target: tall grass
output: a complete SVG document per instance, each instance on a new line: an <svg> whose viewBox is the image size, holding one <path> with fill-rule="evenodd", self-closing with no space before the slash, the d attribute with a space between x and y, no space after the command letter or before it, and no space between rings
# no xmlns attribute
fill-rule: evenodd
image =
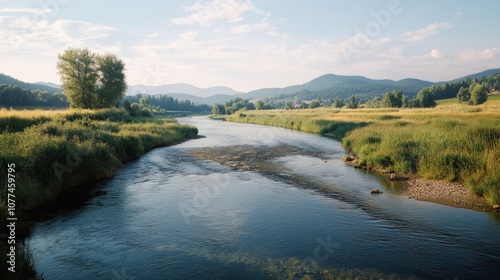
<svg viewBox="0 0 500 280"><path fill-rule="evenodd" d="M62 194L99 179L111 177L119 166L124 162L138 157L155 147L168 145L183 140L187 136L195 136L198 132L195 127L176 124L174 119L160 118L131 118L124 110L112 109L94 111L84 110L51 111L33 110L19 111L0 109L0 185L7 186L7 164L15 163L16 186L15 190L16 206L16 215L20 221L17 225L18 232L26 231L23 217L23 212L52 201ZM31 253L23 244L18 244L17 249L16 273L12 275L12 279L36 279ZM0 219L5 222L7 213L6 200L7 192L3 190L0 194ZM7 251L6 242L1 241L0 248L3 253ZM6 254L0 259L6 263Z"/></svg>
<svg viewBox="0 0 500 280"><path fill-rule="evenodd" d="M465 183L474 193L486 197L492 205L500 202L500 99L494 98L480 106L472 107L449 102L432 109L378 109L338 110L326 109L283 111L251 111L226 117L231 121L277 126L314 133L332 135L341 140L346 149L359 155L359 162L364 165L379 169L391 169L401 173L418 174L425 178Z"/></svg>
<svg viewBox="0 0 500 280"><path fill-rule="evenodd" d="M186 135L194 135L198 133L195 127L180 125L171 119L150 118L133 119L123 110L110 109L95 111L71 111L41 112L0 110L0 122L3 131L0 135L0 171L6 174L7 164L15 162L17 178L16 198L19 203L18 207L23 210L31 209L52 200L63 192L72 190L74 187L112 176L122 162L136 158L155 147L168 145L185 139ZM1 192L0 201L5 204L6 192ZM6 176L0 176L0 184L6 185ZM5 129L8 125L12 129Z"/></svg>

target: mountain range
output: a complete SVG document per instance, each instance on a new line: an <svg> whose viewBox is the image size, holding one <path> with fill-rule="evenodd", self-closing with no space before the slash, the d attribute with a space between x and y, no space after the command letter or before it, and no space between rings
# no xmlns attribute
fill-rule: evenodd
<svg viewBox="0 0 500 280"><path fill-rule="evenodd" d="M318 98L347 98L353 94L363 99L370 99L377 95L381 96L386 92L394 89L402 91L411 98L424 88L433 85L439 85L448 82L454 82L467 79L469 76L473 79L489 76L496 73L500 73L500 69L492 69L470 75L449 81L435 83L417 79L406 79L395 81L387 79L381 80L370 79L362 76L346 76L330 74L324 75L310 81L304 84L291 86L283 88L265 88L252 91L246 93L237 91L227 87L222 86L207 88L200 88L187 84L183 83L155 86L132 85L128 87L126 94L129 95L141 94L154 95L168 95L179 100L189 100L194 103L211 105L215 103L221 103L239 97L245 99L252 100L264 98L269 98L292 99L297 97L303 100L310 100ZM0 84L7 84L16 85L22 88L44 90L51 92L62 92L61 86L51 83L25 83L6 75L0 74Z"/></svg>
<svg viewBox="0 0 500 280"><path fill-rule="evenodd" d="M0 84L5 84L15 86L17 86L24 89L46 91L50 93L62 92L62 90L58 85L47 83L26 83L16 79L10 76L0 73Z"/></svg>

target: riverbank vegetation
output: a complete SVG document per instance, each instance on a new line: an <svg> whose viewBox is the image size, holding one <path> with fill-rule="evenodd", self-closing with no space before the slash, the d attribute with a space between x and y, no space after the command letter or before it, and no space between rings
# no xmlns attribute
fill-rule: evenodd
<svg viewBox="0 0 500 280"><path fill-rule="evenodd" d="M7 187L7 167L15 165L15 187L11 193L15 195L18 242L16 249L18 271L13 279L33 279L35 274L32 267L31 256L26 250L21 241L29 230L24 223L29 222L24 215L27 211L54 201L66 193L85 190L85 186L98 180L111 177L124 162L137 158L153 148L173 144L196 136L198 132L195 127L178 124L174 119L162 117L131 117L126 110L116 109L49 111L45 110L21 111L0 109L0 171L6 176L0 176L0 184ZM7 220L7 192L0 192L0 219ZM2 252L6 251L4 247L6 243L2 242ZM7 262L5 253L1 261Z"/></svg>
<svg viewBox="0 0 500 280"><path fill-rule="evenodd" d="M16 197L19 202L18 208L24 210L31 209L52 200L61 193L70 190L74 187L112 176L115 170L124 162L138 157L155 147L168 145L196 135L198 131L195 127L180 125L173 119L161 117L152 118L140 117L133 118L124 110L116 109L48 111L18 111L1 109L0 114L0 126L3 130L0 135L0 165L5 174L8 163L16 163L16 174L20 175L17 181ZM3 208L5 206L5 191L1 195ZM6 185L6 177L1 177L0 183Z"/></svg>
<svg viewBox="0 0 500 280"><path fill-rule="evenodd" d="M389 108L373 109L337 109L327 108L296 110L241 111L225 118L230 121L276 126L331 136L341 140L345 148L359 157L358 162L362 165L372 168L390 170L400 173L418 174L425 178L465 183L471 191L488 199L491 204L500 203L500 95L491 95L488 101L481 105L472 107L458 103L455 98L453 102L439 101L436 108L404 109Z"/></svg>

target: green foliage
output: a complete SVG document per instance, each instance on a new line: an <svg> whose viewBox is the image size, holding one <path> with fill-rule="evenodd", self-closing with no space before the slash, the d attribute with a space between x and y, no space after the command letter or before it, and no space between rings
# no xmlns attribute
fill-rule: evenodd
<svg viewBox="0 0 500 280"><path fill-rule="evenodd" d="M181 112L179 111L188 112L192 112L203 113L208 112L212 109L208 105L204 104L197 105L192 102L188 100L184 100L180 101L170 96L164 95L147 95L140 94L132 96L127 96L124 102L124 107L127 100L130 104L135 103L140 103L142 98L149 98L151 106L158 106L154 108L162 109L168 111L172 111Z"/></svg>
<svg viewBox="0 0 500 280"><path fill-rule="evenodd" d="M67 101L66 96L60 93L50 93L47 91L41 91L36 89L32 90L20 88L19 86L15 86L3 84L0 84L0 106L9 107L25 107L29 106L38 107L59 107L66 108L70 105Z"/></svg>
<svg viewBox="0 0 500 280"><path fill-rule="evenodd" d="M470 93L470 103L473 105L478 105L482 104L487 101L488 97L488 91L486 85L482 83L480 84L476 83L472 85L471 85L469 89Z"/></svg>
<svg viewBox="0 0 500 280"><path fill-rule="evenodd" d="M317 100L313 100L310 105L310 108L313 109L318 108L320 107L322 102L321 99L315 99Z"/></svg>
<svg viewBox="0 0 500 280"><path fill-rule="evenodd" d="M412 105L419 105L414 107L430 108L436 106L435 97L434 93L430 90L426 88L425 88L418 93L415 99L417 101Z"/></svg>
<svg viewBox="0 0 500 280"><path fill-rule="evenodd" d="M399 108L403 107L403 98L404 94L400 91L394 90L390 92L385 93L381 102L381 106L379 107L395 108Z"/></svg>
<svg viewBox="0 0 500 280"><path fill-rule="evenodd" d="M68 48L63 54L58 55L59 60L57 64L58 71L61 76L62 86L72 108L94 109L111 107L118 103L123 97L126 87L124 71L124 63L114 55L109 54L102 56L96 54L87 49Z"/></svg>
<svg viewBox="0 0 500 280"><path fill-rule="evenodd" d="M468 87L461 87L458 93L457 94L457 98L460 103L465 103L469 102L470 98L471 98L470 94L469 89Z"/></svg>
<svg viewBox="0 0 500 280"><path fill-rule="evenodd" d="M331 136L341 139L345 148L359 155L358 163L367 165L374 168L392 169L400 173L411 173L421 175L425 178L461 182L469 186L474 193L485 196L492 204L500 203L500 137L500 117L497 102L487 107L483 107L479 112L469 110L465 106L423 110L419 109L407 110L384 109L336 110L326 109L261 112L249 113L243 118L234 115L227 118L231 121L277 126Z"/></svg>
<svg viewBox="0 0 500 280"><path fill-rule="evenodd" d="M99 76L98 83L96 87L96 108L108 108L117 105L117 102L121 100L124 96L125 91L127 87L125 79L125 65L119 58L111 54L100 56L96 56Z"/></svg>
<svg viewBox="0 0 500 280"><path fill-rule="evenodd" d="M225 108L223 109L219 107L219 108L215 110L220 114L223 114L230 115L234 113L243 109L248 110L255 110L256 108L254 104L245 99L239 98L239 97L225 102L223 107ZM212 113L214 113L214 107L212 107Z"/></svg>
<svg viewBox="0 0 500 280"><path fill-rule="evenodd" d="M347 108L351 109L355 109L358 108L359 102L356 98L355 95L352 95L349 99L349 101L347 105Z"/></svg>
<svg viewBox="0 0 500 280"><path fill-rule="evenodd" d="M261 99L256 101L255 106L256 110L268 110L273 109L273 106L265 99Z"/></svg>
<svg viewBox="0 0 500 280"><path fill-rule="evenodd" d="M57 114L39 116L32 119L21 112L14 119L18 123L16 132L3 131L0 135L0 170L4 170L8 163L16 163L16 173L22 174L19 183L19 187L16 191L16 197L21 203L22 210L31 209L52 200L62 193L102 178L107 178L113 175L114 171L125 161L138 157L154 147L167 145L185 139L186 135L194 135L198 133L196 128L177 124L172 119L154 118L138 118L132 119L124 110L112 109L93 111L68 111ZM0 123L9 122L13 120L10 116L6 118L0 113ZM0 201L5 201L5 191L0 196ZM0 183L5 185L5 178L0 178Z"/></svg>
<svg viewBox="0 0 500 280"><path fill-rule="evenodd" d="M340 98L336 98L334 104L334 108L343 108L341 107L345 106L345 102L341 99Z"/></svg>
<svg viewBox="0 0 500 280"><path fill-rule="evenodd" d="M290 100L287 100L285 103L285 110L290 110L294 109L294 102Z"/></svg>

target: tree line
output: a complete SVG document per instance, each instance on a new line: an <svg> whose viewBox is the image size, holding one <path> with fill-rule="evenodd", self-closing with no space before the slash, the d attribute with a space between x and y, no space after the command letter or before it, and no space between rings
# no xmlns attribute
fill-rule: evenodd
<svg viewBox="0 0 500 280"><path fill-rule="evenodd" d="M127 96L125 102L129 102L131 105L136 104L143 105L148 104L151 106L155 106L162 110L169 111L177 111L192 112L199 113L210 112L211 108L209 105L203 104L196 104L188 100L182 100L180 101L177 99L167 95L152 96L152 95L137 94L133 96ZM146 98L149 101L145 101Z"/></svg>
<svg viewBox="0 0 500 280"><path fill-rule="evenodd" d="M23 106L46 107L68 107L69 104L65 95L61 93L50 93L46 91L41 91L36 89L32 90L28 89L24 89L16 85L0 84L0 106L5 107L18 107Z"/></svg>

